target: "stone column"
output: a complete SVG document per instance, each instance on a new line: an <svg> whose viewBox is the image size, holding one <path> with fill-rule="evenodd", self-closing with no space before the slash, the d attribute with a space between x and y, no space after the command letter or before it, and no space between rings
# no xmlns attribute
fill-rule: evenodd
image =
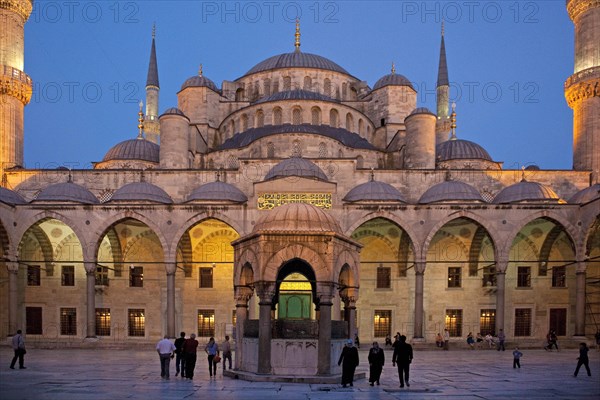
<svg viewBox="0 0 600 400"><path fill-rule="evenodd" d="M576 280L576 292L575 315L575 332L574 336L585 336L585 306L586 284L586 266L584 262L577 263Z"/></svg>
<svg viewBox="0 0 600 400"><path fill-rule="evenodd" d="M15 261L7 261L6 266L8 271L9 279L8 285L9 289L8 306L9 304L8 315L9 319L8 324L8 331L9 335L14 335L19 328L17 327L18 311L18 270L19 264Z"/></svg>
<svg viewBox="0 0 600 400"><path fill-rule="evenodd" d="M177 267L175 263L171 263L167 262L165 265L167 277L167 299L166 297L167 305L167 330L166 334L171 338L176 337L175 326L175 281L176 271Z"/></svg>
<svg viewBox="0 0 600 400"><path fill-rule="evenodd" d="M505 328L505 285L506 271L508 264L507 262L497 262L496 267L496 286L497 290L496 295L496 331L498 331Z"/></svg>
<svg viewBox="0 0 600 400"><path fill-rule="evenodd" d="M423 309L424 279L424 275L426 264L425 262L416 262L415 265L415 304L414 327L413 338L423 338L423 332L424 314Z"/></svg>
<svg viewBox="0 0 600 400"><path fill-rule="evenodd" d="M242 369L244 358L244 346L243 342L244 334L244 328L245 322L248 318L248 302L252 295L252 289L240 286L235 288L236 310L236 348L235 367L238 371Z"/></svg>
<svg viewBox="0 0 600 400"><path fill-rule="evenodd" d="M331 318L332 300L333 296L330 294L323 294L320 296L319 307L320 311L319 318L318 358L317 371L317 375L329 375L331 371L331 333L332 323Z"/></svg>
<svg viewBox="0 0 600 400"><path fill-rule="evenodd" d="M86 273L86 307L87 325L86 338L96 338L96 331L95 308L95 294L96 272L96 263L92 262L84 262L84 266Z"/></svg>
<svg viewBox="0 0 600 400"><path fill-rule="evenodd" d="M258 360L258 374L271 374L271 352L272 326L271 316L272 300L274 293L274 284L271 282L260 282L257 286L257 292L260 300L259 303L259 329Z"/></svg>

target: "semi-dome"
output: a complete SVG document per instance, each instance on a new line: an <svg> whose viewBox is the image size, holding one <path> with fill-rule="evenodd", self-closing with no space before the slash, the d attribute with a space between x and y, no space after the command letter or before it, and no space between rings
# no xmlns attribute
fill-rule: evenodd
<svg viewBox="0 0 600 400"><path fill-rule="evenodd" d="M488 152L481 146L471 141L453 138L437 145L436 148L436 159L438 162L456 159L481 159L489 161L493 161Z"/></svg>
<svg viewBox="0 0 600 400"><path fill-rule="evenodd" d="M296 51L294 52L281 54L271 57L260 62L250 69L245 75L245 76L265 71L287 68L310 68L328 70L345 74L350 75L346 70L334 62L324 57L313 54Z"/></svg>
<svg viewBox="0 0 600 400"><path fill-rule="evenodd" d="M180 90L183 90L189 87L206 87L218 93L219 90L216 84L210 79L204 76L200 75L196 75L189 78L183 83Z"/></svg>
<svg viewBox="0 0 600 400"><path fill-rule="evenodd" d="M159 116L161 117L164 115L177 115L182 116L189 119L181 110L175 107L171 107L167 109Z"/></svg>
<svg viewBox="0 0 600 400"><path fill-rule="evenodd" d="M2 202L6 204L13 205L25 204L26 202L21 195L20 195L12 190L9 189L4 187L0 187L0 202Z"/></svg>
<svg viewBox="0 0 600 400"><path fill-rule="evenodd" d="M319 101L336 102L340 102L337 100L322 94L301 89L293 89L295 90L282 91L260 99L254 103L257 104L275 101L294 100L304 100Z"/></svg>
<svg viewBox="0 0 600 400"><path fill-rule="evenodd" d="M248 199L244 193L236 187L227 183L219 181L215 181L203 185L194 189L188 197L187 201L226 201L238 203L245 203Z"/></svg>
<svg viewBox="0 0 600 400"><path fill-rule="evenodd" d="M110 201L147 201L168 204L172 204L173 202L169 195L161 188L147 182L134 182L125 185L115 191Z"/></svg>
<svg viewBox="0 0 600 400"><path fill-rule="evenodd" d="M371 180L371 181L358 185L349 191L343 199L343 201L348 202L371 201L384 201L401 202L406 203L405 199L397 189L391 185L380 181Z"/></svg>
<svg viewBox="0 0 600 400"><path fill-rule="evenodd" d="M394 73L389 74L384 76L379 79L374 85L373 90L376 90L386 86L405 86L409 87L414 90L415 90L411 82L404 76L400 74Z"/></svg>
<svg viewBox="0 0 600 400"><path fill-rule="evenodd" d="M258 220L253 229L253 232L265 231L290 232L332 232L342 234L341 228L332 216L323 210L313 205L305 203L291 203L276 207Z"/></svg>
<svg viewBox="0 0 600 400"><path fill-rule="evenodd" d="M298 157L294 157L283 160L270 169L269 171L265 176L264 181L266 181L278 178L283 178L293 176L298 177L302 177L324 181L328 181L327 177L323 171L314 163L306 159Z"/></svg>
<svg viewBox="0 0 600 400"><path fill-rule="evenodd" d="M466 183L458 181L445 181L428 188L418 201L421 204L425 204L452 201L470 201L485 202L483 198L477 189Z"/></svg>
<svg viewBox="0 0 600 400"><path fill-rule="evenodd" d="M584 204L600 198L600 184L595 184L578 192L570 198L568 202L572 204Z"/></svg>
<svg viewBox="0 0 600 400"><path fill-rule="evenodd" d="M159 163L159 145L140 137L124 141L119 143L111 148L106 154L103 159L103 162L114 160L141 160L155 163Z"/></svg>
<svg viewBox="0 0 600 400"><path fill-rule="evenodd" d="M86 204L95 204L99 203L98 199L86 188L72 182L64 182L51 185L42 190L35 199L37 201L51 201L62 202L60 201L74 202Z"/></svg>
<svg viewBox="0 0 600 400"><path fill-rule="evenodd" d="M554 191L552 188L537 182L529 182L524 180L520 182L504 188L497 194L493 200L493 204L501 204L521 202L541 202L564 203Z"/></svg>

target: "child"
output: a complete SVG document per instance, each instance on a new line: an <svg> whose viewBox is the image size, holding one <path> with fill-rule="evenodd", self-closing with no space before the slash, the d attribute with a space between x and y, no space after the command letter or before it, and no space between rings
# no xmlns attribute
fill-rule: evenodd
<svg viewBox="0 0 600 400"><path fill-rule="evenodd" d="M514 349L513 354L514 359L513 362L513 368L515 368L518 366L519 370L521 368L520 363L520 359L523 355L523 353L519 351L519 347L515 347L515 351Z"/></svg>

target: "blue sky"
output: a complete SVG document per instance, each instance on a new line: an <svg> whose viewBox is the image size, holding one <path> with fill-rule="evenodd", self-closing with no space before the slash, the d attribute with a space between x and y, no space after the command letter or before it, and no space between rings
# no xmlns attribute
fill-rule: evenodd
<svg viewBox="0 0 600 400"><path fill-rule="evenodd" d="M73 168L88 168L118 142L136 137L138 102L145 99L145 86L153 22L157 25L156 38L160 85L160 112L177 104L176 94L186 79L197 74L199 64L203 64L204 74L220 87L223 80L235 80L257 63L273 55L293 51L296 15L301 18L302 50L329 58L372 87L378 78L390 72L391 62L395 61L396 71L411 80L419 92L417 104L435 110L435 93L442 17L446 22L446 45L452 96L457 104L457 136L481 144L496 161L504 161L504 169L517 169L534 163L544 169L570 169L572 165L572 112L564 100L563 83L573 70L573 25L566 12L564 0L528 1L322 1L257 1L235 2L209 1L91 1L71 2L38 0L34 4L34 11L25 28L25 71L34 79L34 95L25 112L25 164L27 168L54 168L63 165Z"/></svg>

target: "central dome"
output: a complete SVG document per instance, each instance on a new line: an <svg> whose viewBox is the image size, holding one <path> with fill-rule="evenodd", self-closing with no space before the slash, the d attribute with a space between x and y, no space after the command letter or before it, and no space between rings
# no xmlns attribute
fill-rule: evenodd
<svg viewBox="0 0 600 400"><path fill-rule="evenodd" d="M270 70L286 68L311 68L328 70L345 74L350 76L350 73L334 62L324 57L309 53L298 52L285 53L271 57L257 64L248 71L245 75L249 75Z"/></svg>
<svg viewBox="0 0 600 400"><path fill-rule="evenodd" d="M275 208L259 219L254 227L253 232L265 231L308 232L332 232L341 234L341 228L332 216L323 210L313 205L305 203L290 203Z"/></svg>

